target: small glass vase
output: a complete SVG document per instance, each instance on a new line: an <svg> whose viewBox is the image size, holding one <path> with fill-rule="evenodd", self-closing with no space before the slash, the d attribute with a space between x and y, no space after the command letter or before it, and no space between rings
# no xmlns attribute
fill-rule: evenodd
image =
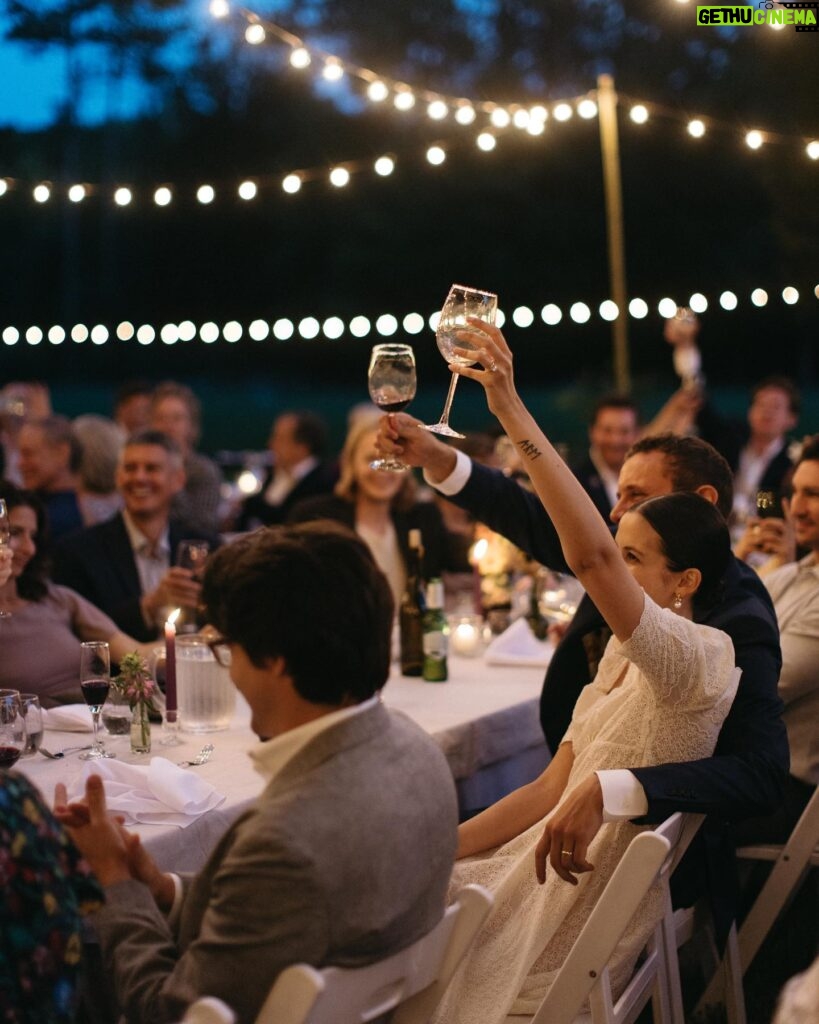
<svg viewBox="0 0 819 1024"><path fill-rule="evenodd" d="M132 753L144 754L151 752L151 729L147 705L141 701L133 706L130 729L130 745Z"/></svg>

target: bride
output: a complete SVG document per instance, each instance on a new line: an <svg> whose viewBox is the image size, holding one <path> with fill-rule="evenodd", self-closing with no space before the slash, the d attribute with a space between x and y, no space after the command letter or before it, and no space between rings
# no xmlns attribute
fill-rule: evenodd
<svg viewBox="0 0 819 1024"><path fill-rule="evenodd" d="M513 386L512 355L501 332L476 320L469 324L481 337L470 337L478 352L455 350L478 361L472 368L452 364L449 368L483 385L490 408L526 462L530 478L560 537L566 559L614 632L594 680L580 694L568 732L544 774L461 826L452 892L469 882L479 882L494 892L494 907L470 955L456 974L435 1019L438 1024L500 1024L508 1014L535 1012L627 845L642 828L627 820L604 824L591 841L568 840L549 824L553 812L597 770L692 760L710 755L735 693L739 675L730 638L725 633L692 621L693 609L718 600L721 578L729 564L730 548L727 526L715 507L695 493L672 493L645 501L624 515L614 540L596 508L528 412ZM662 911L658 889L649 892L616 951L610 969L615 991L625 986L641 948Z"/></svg>

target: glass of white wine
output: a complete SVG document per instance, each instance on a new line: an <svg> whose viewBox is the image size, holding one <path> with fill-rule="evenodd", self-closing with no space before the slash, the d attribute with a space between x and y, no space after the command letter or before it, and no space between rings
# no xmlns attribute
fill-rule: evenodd
<svg viewBox="0 0 819 1024"><path fill-rule="evenodd" d="M468 322L468 318L477 318L489 325L494 325L497 309L497 294L457 284L452 284L441 312L436 331L436 341L440 352L448 364L453 363L465 366L473 365L477 360L454 354L454 348L478 350L481 346L478 331ZM446 436L464 438L462 434L450 427L449 422L450 411L459 375L453 372L442 415L438 423L425 426L429 431ZM475 337L474 345L470 340L470 334Z"/></svg>
<svg viewBox="0 0 819 1024"><path fill-rule="evenodd" d="M373 347L368 372L368 386L371 399L383 412L392 413L400 411L406 408L415 395L417 386L415 356L411 346L404 344L380 344ZM402 472L410 468L399 460L391 456L376 458L370 465L372 469L396 472Z"/></svg>

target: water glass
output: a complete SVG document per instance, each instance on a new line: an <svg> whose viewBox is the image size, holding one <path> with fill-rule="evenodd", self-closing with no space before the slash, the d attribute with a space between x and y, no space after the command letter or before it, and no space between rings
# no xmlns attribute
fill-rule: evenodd
<svg viewBox="0 0 819 1024"><path fill-rule="evenodd" d="M235 688L230 679L229 670L218 663L211 651L205 638L198 635L185 635L176 638L176 674L178 711L180 727L183 731L197 733L224 730L229 728L235 709Z"/></svg>
<svg viewBox="0 0 819 1024"><path fill-rule="evenodd" d="M25 720L22 711L20 692L11 690L0 691L0 769L7 769L12 767L23 753L26 743L26 735Z"/></svg>
<svg viewBox="0 0 819 1024"><path fill-rule="evenodd" d="M22 712L25 721L26 735L26 741L23 756L33 755L40 749L43 733L43 723L42 710L38 696L30 693L20 693L20 700Z"/></svg>

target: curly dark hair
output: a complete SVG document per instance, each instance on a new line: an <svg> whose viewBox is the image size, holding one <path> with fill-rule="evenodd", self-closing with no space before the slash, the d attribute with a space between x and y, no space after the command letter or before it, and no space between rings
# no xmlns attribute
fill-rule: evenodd
<svg viewBox="0 0 819 1024"><path fill-rule="evenodd" d="M208 561L203 582L203 597L209 619L228 641L239 644L255 666L262 667L270 659L282 657L298 694L309 702L339 706L348 698L359 704L383 687L389 674L393 600L387 579L377 567L367 545L345 526L324 520L264 529L240 538L215 552Z"/></svg>
<svg viewBox="0 0 819 1024"><path fill-rule="evenodd" d="M36 551L17 581L17 590L20 597L33 602L41 601L46 595L50 566L45 552L48 548L49 534L46 514L43 504L33 492L24 490L7 481L0 481L0 499L5 500L9 514L16 508L22 507L29 508L34 512L37 524Z"/></svg>
<svg viewBox="0 0 819 1024"><path fill-rule="evenodd" d="M733 501L733 475L729 465L722 455L711 445L700 438L663 433L642 438L631 447L626 455L626 460L637 454L659 452L665 456L674 491L696 492L699 487L706 485L714 487L717 493L716 506L726 519L731 515Z"/></svg>

